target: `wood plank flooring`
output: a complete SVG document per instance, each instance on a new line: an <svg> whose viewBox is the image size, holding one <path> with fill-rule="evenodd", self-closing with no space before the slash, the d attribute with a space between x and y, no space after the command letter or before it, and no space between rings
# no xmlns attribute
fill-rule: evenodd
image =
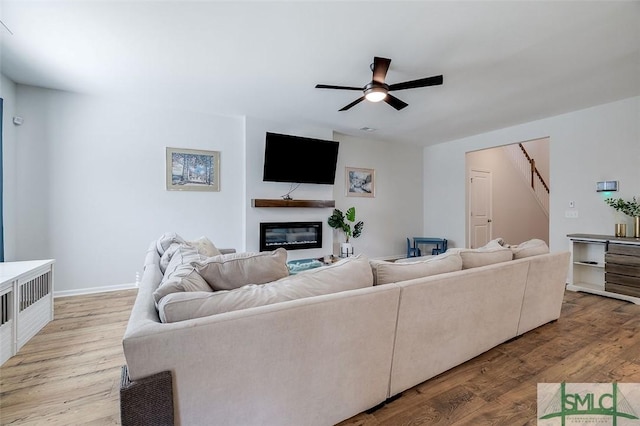
<svg viewBox="0 0 640 426"><path fill-rule="evenodd" d="M362 413L342 422L340 426L414 425L534 425L536 421L536 386L538 382L640 382L640 306L617 300L567 291L560 320L534 330L515 340L505 343L474 359L404 392L400 398L371 413ZM55 319L0 368L0 424L41 425L72 425L79 424L100 425L119 424L119 394L120 366L124 364L121 341L135 296L135 290L55 299Z"/></svg>

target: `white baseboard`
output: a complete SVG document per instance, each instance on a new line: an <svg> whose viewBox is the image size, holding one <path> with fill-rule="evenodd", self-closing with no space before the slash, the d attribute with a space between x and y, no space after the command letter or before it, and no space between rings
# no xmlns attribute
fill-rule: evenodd
<svg viewBox="0 0 640 426"><path fill-rule="evenodd" d="M133 289L137 288L136 283L128 283L126 284L115 285L111 286L95 287L81 289L54 291L54 298L63 297L83 295L106 292Z"/></svg>

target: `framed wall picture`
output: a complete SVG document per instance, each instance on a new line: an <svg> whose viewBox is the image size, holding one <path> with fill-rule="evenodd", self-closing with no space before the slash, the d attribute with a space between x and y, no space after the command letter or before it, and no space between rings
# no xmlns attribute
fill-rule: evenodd
<svg viewBox="0 0 640 426"><path fill-rule="evenodd" d="M374 169L346 167L345 173L346 179L345 188L346 186L346 197L367 197L371 198L375 197L375 173Z"/></svg>
<svg viewBox="0 0 640 426"><path fill-rule="evenodd" d="M166 147L166 186L167 190L189 191L220 191L220 151L211 151L175 148Z"/></svg>

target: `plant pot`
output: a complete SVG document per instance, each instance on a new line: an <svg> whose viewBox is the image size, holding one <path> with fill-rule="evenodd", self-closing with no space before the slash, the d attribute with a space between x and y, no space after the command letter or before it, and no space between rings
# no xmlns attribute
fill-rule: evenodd
<svg viewBox="0 0 640 426"><path fill-rule="evenodd" d="M353 247L351 243L341 243L340 250L340 257L346 257L353 256L354 252Z"/></svg>
<svg viewBox="0 0 640 426"><path fill-rule="evenodd" d="M622 223L619 223L615 224L615 237L626 237L626 224Z"/></svg>
<svg viewBox="0 0 640 426"><path fill-rule="evenodd" d="M634 230L633 237L636 238L640 238L640 216L635 216L634 218L633 216L634 224Z"/></svg>

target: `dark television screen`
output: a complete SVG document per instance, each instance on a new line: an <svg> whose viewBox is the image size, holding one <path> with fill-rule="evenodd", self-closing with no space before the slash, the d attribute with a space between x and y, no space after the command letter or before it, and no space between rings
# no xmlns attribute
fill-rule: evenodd
<svg viewBox="0 0 640 426"><path fill-rule="evenodd" d="M339 142L292 136L267 132L266 137L264 170L263 181L306 183L327 184L334 184Z"/></svg>

